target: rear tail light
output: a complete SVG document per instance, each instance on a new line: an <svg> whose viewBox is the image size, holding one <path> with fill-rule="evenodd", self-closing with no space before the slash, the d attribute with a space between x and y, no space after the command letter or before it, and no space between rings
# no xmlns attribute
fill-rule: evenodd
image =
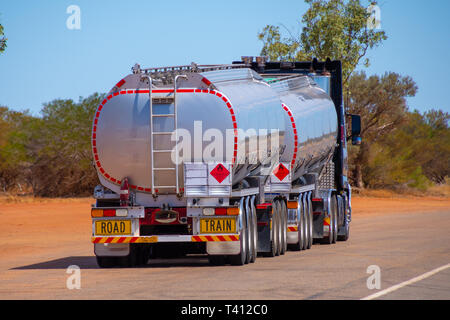
<svg viewBox="0 0 450 320"><path fill-rule="evenodd" d="M203 215L210 216L214 215L215 213L215 212L214 208L204 208L203 211Z"/></svg>
<svg viewBox="0 0 450 320"><path fill-rule="evenodd" d="M115 215L118 217L126 217L128 214L128 210L126 209L116 209Z"/></svg>
<svg viewBox="0 0 450 320"><path fill-rule="evenodd" d="M103 210L101 209L92 209L91 211L91 215L93 218L102 217L103 217Z"/></svg>
<svg viewBox="0 0 450 320"><path fill-rule="evenodd" d="M215 211L215 215L224 216L222 215L227 215L227 208L216 208Z"/></svg>
<svg viewBox="0 0 450 320"><path fill-rule="evenodd" d="M93 218L106 217L126 217L128 214L128 210L126 209L99 209L95 208L91 210L91 215Z"/></svg>
<svg viewBox="0 0 450 320"><path fill-rule="evenodd" d="M106 217L114 217L116 214L116 210L114 209L104 209L103 212L103 216Z"/></svg>
<svg viewBox="0 0 450 320"><path fill-rule="evenodd" d="M239 208L237 207L231 207L227 208L227 215L239 215Z"/></svg>
<svg viewBox="0 0 450 320"><path fill-rule="evenodd" d="M239 208L237 207L222 207L218 208L203 208L203 215L208 216L216 215L216 216L235 215L239 215Z"/></svg>
<svg viewBox="0 0 450 320"><path fill-rule="evenodd" d="M124 178L122 181L120 191L120 206L129 206L129 187L128 178Z"/></svg>

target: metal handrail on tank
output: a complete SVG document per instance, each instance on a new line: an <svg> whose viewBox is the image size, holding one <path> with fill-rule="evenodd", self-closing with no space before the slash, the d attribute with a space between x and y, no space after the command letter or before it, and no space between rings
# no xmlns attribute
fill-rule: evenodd
<svg viewBox="0 0 450 320"><path fill-rule="evenodd" d="M151 191L154 196L155 196L154 183L154 168L153 141L153 118L152 97L152 79L148 74L147 76L146 74L141 77L144 79L148 79L149 91L149 101L150 131L150 143L151 169Z"/></svg>
<svg viewBox="0 0 450 320"><path fill-rule="evenodd" d="M177 145L178 147L178 140L177 119L177 82L179 78L183 78L187 80L187 76L185 75L176 75L174 79L174 120L175 140L175 145L176 161L175 165L176 177L176 194L178 195L180 194L179 189L179 160L178 155L179 157Z"/></svg>
<svg viewBox="0 0 450 320"><path fill-rule="evenodd" d="M152 74L153 80L162 81L163 85L171 84L173 79L178 75L185 75L189 73L198 73L210 71L223 70L235 69L247 67L246 65L242 64L233 64L211 65L198 65L194 63L190 65L173 66L165 67L147 68L141 69L137 63L132 69L134 73L138 73L148 75Z"/></svg>

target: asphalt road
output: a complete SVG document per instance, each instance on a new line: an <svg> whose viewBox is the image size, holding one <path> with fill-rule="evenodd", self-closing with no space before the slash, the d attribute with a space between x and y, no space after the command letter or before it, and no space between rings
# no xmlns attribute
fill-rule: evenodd
<svg viewBox="0 0 450 320"><path fill-rule="evenodd" d="M450 262L450 208L429 212L405 213L385 212L381 215L353 216L350 240L332 245L314 245L311 250L300 252L289 252L284 256L273 258L258 258L256 263L240 267L224 266L212 267L204 256L193 256L181 259L151 260L147 266L131 269L98 269L88 234L83 242L78 237L72 240L66 235L64 241L56 242L49 248L39 251L39 244L25 254L15 255L10 253L0 260L0 299L216 299L360 299L418 276L436 268L446 265ZM377 299L450 299L450 267L427 278L384 295ZM69 275L65 271L69 265L79 265L81 272L81 288L69 290L66 285ZM367 285L367 268L372 265L379 266L381 273L381 289L368 290Z"/></svg>

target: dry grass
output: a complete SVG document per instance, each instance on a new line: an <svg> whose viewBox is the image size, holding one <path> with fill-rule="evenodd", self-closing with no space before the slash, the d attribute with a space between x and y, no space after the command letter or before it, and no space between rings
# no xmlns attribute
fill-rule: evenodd
<svg viewBox="0 0 450 320"><path fill-rule="evenodd" d="M450 198L450 184L449 183L442 185L436 185L429 188L425 191L421 191L416 189L403 189L399 190L381 189L361 189L353 188L353 194L358 197L383 198L420 198L425 197L430 198Z"/></svg>
<svg viewBox="0 0 450 320"><path fill-rule="evenodd" d="M381 189L361 189L353 188L353 196L367 198L387 198L391 199L400 198L421 198L425 197L429 198L446 199L450 199L450 182L442 185L436 185L431 187L425 191L421 191L414 189L397 190ZM92 197L69 198L41 198L28 195L24 196L5 193L0 193L0 204L29 203L84 203L87 201L95 202Z"/></svg>
<svg viewBox="0 0 450 320"><path fill-rule="evenodd" d="M44 198L29 196L30 195L24 196L15 195L0 193L0 204L5 204L28 203L85 203L86 201L90 201L94 202L94 199L92 197L74 198Z"/></svg>

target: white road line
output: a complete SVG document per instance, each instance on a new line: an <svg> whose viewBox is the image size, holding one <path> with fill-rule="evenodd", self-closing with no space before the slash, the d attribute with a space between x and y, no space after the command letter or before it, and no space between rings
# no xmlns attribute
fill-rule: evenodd
<svg viewBox="0 0 450 320"><path fill-rule="evenodd" d="M448 264L440 267L428 272L416 277L396 285L390 287L386 289L373 294L361 299L362 300L372 300L392 292L406 286L422 280L427 278L433 275L450 267L450 263Z"/></svg>

